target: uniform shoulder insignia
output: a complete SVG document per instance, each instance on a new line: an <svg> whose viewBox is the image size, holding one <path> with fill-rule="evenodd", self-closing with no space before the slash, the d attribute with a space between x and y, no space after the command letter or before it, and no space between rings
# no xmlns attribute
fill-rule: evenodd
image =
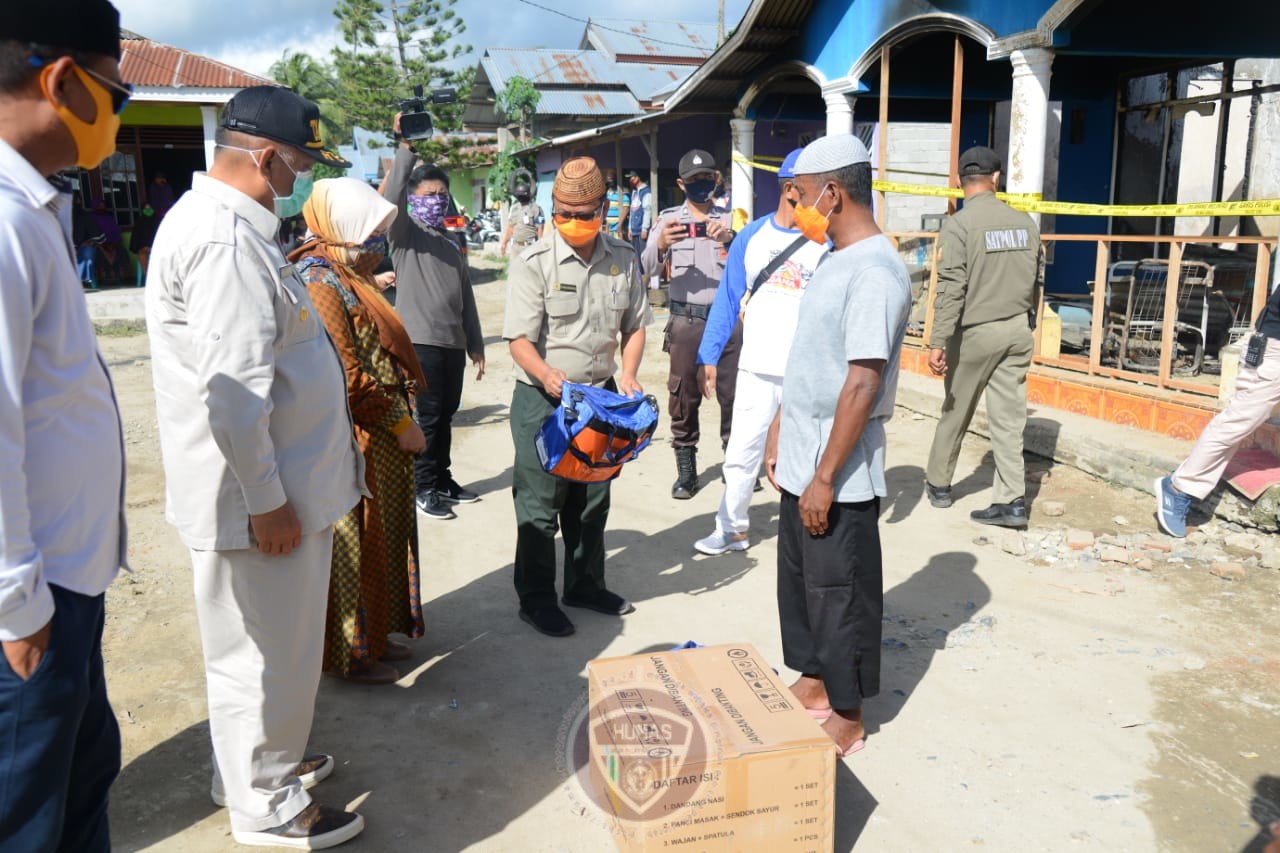
<svg viewBox="0 0 1280 853"><path fill-rule="evenodd" d="M624 251L630 254L634 254L635 250L633 245L619 238L609 235L605 235L607 244L612 250L619 251Z"/></svg>
<svg viewBox="0 0 1280 853"><path fill-rule="evenodd" d="M524 249L519 253L519 257L523 260L528 261L539 255L543 254L549 250L549 243L539 240Z"/></svg>
<svg viewBox="0 0 1280 853"><path fill-rule="evenodd" d="M659 216L661 217L669 215L674 215L678 214L682 206L675 206L673 207L664 209L660 211Z"/></svg>
<svg viewBox="0 0 1280 853"><path fill-rule="evenodd" d="M209 242L230 245L237 245L236 228L237 216L230 208L218 204L214 209L211 226L208 231L205 239Z"/></svg>

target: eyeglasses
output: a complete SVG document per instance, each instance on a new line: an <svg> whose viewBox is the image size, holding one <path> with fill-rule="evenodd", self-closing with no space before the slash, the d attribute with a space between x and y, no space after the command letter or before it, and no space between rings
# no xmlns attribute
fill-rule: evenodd
<svg viewBox="0 0 1280 853"><path fill-rule="evenodd" d="M566 224L573 220L588 222L598 219L602 211L598 209L590 212L580 212L558 211L553 212L553 217L562 224Z"/></svg>
<svg viewBox="0 0 1280 853"><path fill-rule="evenodd" d="M108 89L112 99L113 113L118 115L130 101L135 88L130 84L112 80L94 71L80 62L75 62L76 68L89 76ZM29 60L29 64L34 68L40 68L60 57L54 56L43 56L38 53L33 53Z"/></svg>
<svg viewBox="0 0 1280 853"><path fill-rule="evenodd" d="M84 66L78 66L83 71L110 90L112 100L113 112L118 115L129 102L134 92L134 88L131 84L114 81Z"/></svg>

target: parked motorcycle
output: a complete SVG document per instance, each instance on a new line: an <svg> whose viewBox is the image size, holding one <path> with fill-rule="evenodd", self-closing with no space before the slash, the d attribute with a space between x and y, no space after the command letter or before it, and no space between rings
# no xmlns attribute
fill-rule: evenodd
<svg viewBox="0 0 1280 853"><path fill-rule="evenodd" d="M472 219L467 227L467 241L473 248L482 249L485 242L501 240L501 226L499 214L494 210L485 210Z"/></svg>

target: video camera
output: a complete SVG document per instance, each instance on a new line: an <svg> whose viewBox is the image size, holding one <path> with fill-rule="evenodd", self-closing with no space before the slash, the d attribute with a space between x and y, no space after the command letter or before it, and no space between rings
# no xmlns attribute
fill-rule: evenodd
<svg viewBox="0 0 1280 853"><path fill-rule="evenodd" d="M425 95L423 85L414 85L414 98L401 101L400 106L401 115L400 124L400 131L403 138L411 141L431 138L434 130L432 116L427 110L427 104L451 104L457 101L457 89L449 88L435 89Z"/></svg>

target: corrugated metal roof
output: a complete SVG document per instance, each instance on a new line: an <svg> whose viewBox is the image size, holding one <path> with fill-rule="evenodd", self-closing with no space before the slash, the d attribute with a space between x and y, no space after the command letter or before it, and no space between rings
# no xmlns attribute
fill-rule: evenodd
<svg viewBox="0 0 1280 853"><path fill-rule="evenodd" d="M609 57L595 50L523 49L489 48L481 62L495 91L502 91L512 77L521 76L531 81L537 87L561 85L592 86L613 85L622 86L626 83Z"/></svg>
<svg viewBox="0 0 1280 853"><path fill-rule="evenodd" d="M675 21L590 18L585 36L601 50L615 56L638 56L658 58L706 59L716 48L717 28L715 24L691 23Z"/></svg>
<svg viewBox="0 0 1280 853"><path fill-rule="evenodd" d="M760 68L773 60L778 50L799 35L799 31L814 5L814 0L753 0L737 30L667 101L666 109L690 109L697 111L732 106L744 80L750 80Z"/></svg>
<svg viewBox="0 0 1280 853"><path fill-rule="evenodd" d="M537 112L541 115L628 116L641 114L644 112L636 98L629 91L593 90L578 90L572 91L554 90L542 93Z"/></svg>
<svg viewBox="0 0 1280 853"><path fill-rule="evenodd" d="M120 72L123 80L135 86L180 88L184 87L207 88L240 88L275 83L270 79L252 74L203 56L146 38L128 30L121 30L120 37L121 51Z"/></svg>
<svg viewBox="0 0 1280 853"><path fill-rule="evenodd" d="M626 81L627 88L638 98L645 101L651 100L656 94L672 89L691 75L697 66L671 65L657 65L625 62L616 64L619 75Z"/></svg>

